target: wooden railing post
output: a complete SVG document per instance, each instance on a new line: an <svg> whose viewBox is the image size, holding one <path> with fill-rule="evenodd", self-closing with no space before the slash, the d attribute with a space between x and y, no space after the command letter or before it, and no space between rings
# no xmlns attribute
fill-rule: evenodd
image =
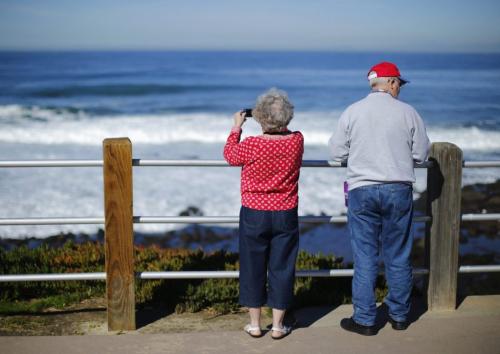
<svg viewBox="0 0 500 354"><path fill-rule="evenodd" d="M426 240L429 272L429 280L427 298L429 310L452 310L456 308L457 295L458 257L461 211L462 152L456 145L449 143L433 143L430 152L430 160L436 164L428 170L427 186L428 196L428 214L432 216L432 222L427 228Z"/></svg>
<svg viewBox="0 0 500 354"><path fill-rule="evenodd" d="M135 297L133 240L132 181L132 144L128 138L113 138L103 140L103 159L105 226L105 260L108 331L129 330L135 330Z"/></svg>

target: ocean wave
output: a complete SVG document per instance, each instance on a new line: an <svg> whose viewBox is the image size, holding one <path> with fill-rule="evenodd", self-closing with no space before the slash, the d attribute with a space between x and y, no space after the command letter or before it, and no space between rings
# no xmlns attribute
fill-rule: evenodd
<svg viewBox="0 0 500 354"><path fill-rule="evenodd" d="M58 87L51 87L31 89L22 91L21 94L26 96L42 98L56 98L82 96L139 96L157 94L175 94L199 91L210 91L231 90L242 87L235 87L228 85L203 85L149 84L105 84L101 85L74 85Z"/></svg>
<svg viewBox="0 0 500 354"><path fill-rule="evenodd" d="M143 114L91 115L82 110L67 108L24 107L19 105L0 106L0 137L0 142L35 144L66 144L99 145L105 138L117 136L127 136L136 144L163 144L183 142L216 143L224 143L232 123L231 114L209 113L169 113ZM465 150L478 151L500 151L500 131L468 125L451 127L428 126L427 130L431 141L445 141L454 143ZM303 131L307 145L326 145L331 134L335 128L340 111L329 112L297 112L291 124L291 129ZM260 133L260 126L251 118L243 131L245 135L255 135Z"/></svg>
<svg viewBox="0 0 500 354"><path fill-rule="evenodd" d="M77 120L83 119L88 117L88 113L81 109L73 107L54 107L24 106L14 104L10 105L0 105L0 124L20 124L24 126L28 125L31 122L45 122L45 123L58 121Z"/></svg>
<svg viewBox="0 0 500 354"><path fill-rule="evenodd" d="M443 128L438 128L428 127L427 131L430 139L433 142L451 142L458 146L464 150L482 152L491 152L500 151L500 131L494 131L481 129L477 127L465 127Z"/></svg>

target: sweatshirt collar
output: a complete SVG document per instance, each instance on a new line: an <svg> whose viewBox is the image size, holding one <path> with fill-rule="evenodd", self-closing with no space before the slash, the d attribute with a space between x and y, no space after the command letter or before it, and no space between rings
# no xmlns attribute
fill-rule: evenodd
<svg viewBox="0 0 500 354"><path fill-rule="evenodd" d="M389 92L381 90L372 90L368 95L368 96L382 94L386 94L392 98L394 98ZM397 99L396 97L395 99Z"/></svg>

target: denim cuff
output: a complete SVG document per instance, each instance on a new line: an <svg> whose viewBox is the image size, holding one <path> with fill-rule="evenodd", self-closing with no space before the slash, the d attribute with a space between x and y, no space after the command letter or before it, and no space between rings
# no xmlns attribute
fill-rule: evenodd
<svg viewBox="0 0 500 354"><path fill-rule="evenodd" d="M359 320L354 317L356 316L352 316L353 320L358 324L363 326L367 326L371 327L372 326L376 324L374 323L368 323L360 321Z"/></svg>
<svg viewBox="0 0 500 354"><path fill-rule="evenodd" d="M266 304L265 301L247 301L244 299L239 298L239 304L242 306L252 308L258 308L262 307Z"/></svg>
<svg viewBox="0 0 500 354"><path fill-rule="evenodd" d="M394 316L390 314L389 313L389 317L393 320L397 322L406 322L407 318L406 317L402 317Z"/></svg>

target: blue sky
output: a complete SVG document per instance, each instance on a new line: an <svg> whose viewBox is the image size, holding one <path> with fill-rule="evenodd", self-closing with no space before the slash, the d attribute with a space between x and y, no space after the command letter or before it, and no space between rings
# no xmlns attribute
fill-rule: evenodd
<svg viewBox="0 0 500 354"><path fill-rule="evenodd" d="M137 1L97 0L75 1L49 0L0 0L0 49L6 50L53 49L118 50L122 49L143 50L195 49L210 50L309 50L425 52L500 52L500 0L453 1L449 0L378 1L362 0L321 0L299 1L253 0L249 1L225 0L200 1L192 0L145 0Z"/></svg>

